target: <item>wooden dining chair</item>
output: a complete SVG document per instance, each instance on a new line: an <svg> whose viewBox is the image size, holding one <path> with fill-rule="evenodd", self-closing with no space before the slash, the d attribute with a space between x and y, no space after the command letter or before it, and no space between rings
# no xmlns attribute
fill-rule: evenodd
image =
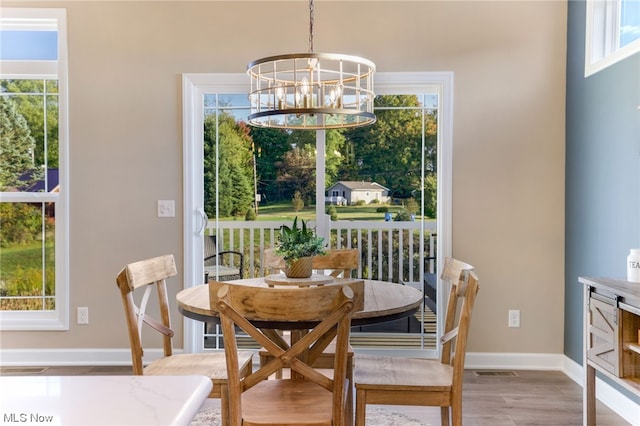
<svg viewBox="0 0 640 426"><path fill-rule="evenodd" d="M284 273L285 267L285 262L283 257L276 254L273 248L266 248L263 252L263 257L262 262L265 276L271 274Z"/></svg>
<svg viewBox="0 0 640 426"><path fill-rule="evenodd" d="M221 398L221 407L223 424L228 424L227 377L226 359L224 352L183 354L173 354L172 339L174 332L171 328L166 280L176 275L177 271L173 255L166 255L127 264L115 278L122 297L129 336L134 375L202 375L211 378L213 386L209 398ZM142 339L143 324L147 325L161 334L163 339L163 356L144 367ZM252 351L240 351L236 356L238 370L236 374L241 377L247 376L252 371ZM147 303L154 287L157 291L157 298L159 302L159 321L146 314ZM136 294L139 304L134 299L134 292L144 289L142 296Z"/></svg>
<svg viewBox="0 0 640 426"><path fill-rule="evenodd" d="M318 256L314 256L312 260L314 271L321 271L335 278L339 277L350 278L357 271L359 264L359 257L360 253L358 249L328 249L325 255ZM332 342L318 358L314 364L314 368L322 368L331 369L334 361L333 358L335 354L335 342ZM264 262L274 274L284 269L284 259L274 253L272 249L266 249L264 253ZM353 359L354 353L353 348L349 345L348 354L347 377L352 384L353 382ZM260 359L260 365L266 364L271 357L267 350L262 349L258 351ZM351 410L353 407L352 394L350 391L348 401L348 405ZM282 378L282 371L277 371L276 378ZM282 337L288 341L289 335L285 333Z"/></svg>
<svg viewBox="0 0 640 426"><path fill-rule="evenodd" d="M346 390L353 385L346 380L347 353L352 313L357 306L363 304L363 294L356 295L350 286L337 284L314 287L256 287L210 282L210 298L217 306L220 314L229 380L230 422L232 426L283 425L343 426L353 413L346 408ZM237 354L236 327L244 331L270 352L272 359L266 364L244 378L239 375L239 362ZM290 321L297 321L309 328L308 332L290 346L284 345L277 333L268 333L264 331ZM312 367L313 361L335 337L336 344L332 378ZM289 368L292 372L291 378L283 379L268 379L281 368Z"/></svg>
<svg viewBox="0 0 640 426"><path fill-rule="evenodd" d="M444 333L441 338L442 347L440 359L414 359L378 356L357 355L355 359L356 418L356 426L365 426L366 404L430 406L441 406L441 422L443 426L449 425L450 417L454 426L462 426L462 398L463 376L467 341L472 311L478 289L478 276L472 271L473 267L458 260L447 258L441 276L442 280L450 285L449 297L444 326Z"/></svg>
<svg viewBox="0 0 640 426"><path fill-rule="evenodd" d="M360 253L358 249L328 249L325 255L318 256L314 256L312 260L312 269L316 271L324 271L326 275L330 275L333 277L338 277L351 278L353 274L358 270Z"/></svg>

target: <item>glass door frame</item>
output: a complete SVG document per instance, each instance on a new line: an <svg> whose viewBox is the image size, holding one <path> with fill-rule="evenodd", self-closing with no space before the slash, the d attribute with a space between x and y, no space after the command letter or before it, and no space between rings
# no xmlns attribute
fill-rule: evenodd
<svg viewBox="0 0 640 426"><path fill-rule="evenodd" d="M185 288L199 284L204 274L202 237L207 218L204 212L204 192L202 175L204 130L203 113L203 99L205 94L235 94L248 92L249 78L245 73L185 73L182 77L183 101L183 198L184 226L183 269ZM411 72L407 73L376 73L376 94L406 94L423 93L427 90L435 91L439 94L437 150L438 177L437 188L437 232L438 236L437 257L439 264L452 253L451 235L453 125L453 72ZM200 352L204 350L200 337L203 332L203 323L184 319L184 351L188 353ZM438 277L437 308L437 340L442 333L441 315L446 304ZM316 188L324 188L324 156L317 155L317 169ZM316 216L321 219L324 215L324 191L316 191ZM319 130L316 134L318 152L325 147L325 131ZM408 356L420 355L437 356L437 353L428 353L403 350L403 355ZM329 234L324 220L318 220L318 232L322 235Z"/></svg>

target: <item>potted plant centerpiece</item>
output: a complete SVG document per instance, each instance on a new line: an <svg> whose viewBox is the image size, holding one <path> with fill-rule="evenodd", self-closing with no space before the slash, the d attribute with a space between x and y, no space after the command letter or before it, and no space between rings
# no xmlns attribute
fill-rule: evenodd
<svg viewBox="0 0 640 426"><path fill-rule="evenodd" d="M324 247L324 238L317 236L314 230L307 227L307 223L301 219L301 224L299 228L298 223L298 217L295 217L291 227L286 225L282 225L280 234L274 252L284 258L285 264L285 273L288 278L309 278L312 274L312 257L316 255L322 255L326 254Z"/></svg>

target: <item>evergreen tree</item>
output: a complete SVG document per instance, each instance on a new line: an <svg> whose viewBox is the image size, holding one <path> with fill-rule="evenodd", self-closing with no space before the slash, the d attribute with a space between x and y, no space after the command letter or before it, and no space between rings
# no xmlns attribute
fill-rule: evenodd
<svg viewBox="0 0 640 426"><path fill-rule="evenodd" d="M14 102L10 97L0 96L0 191L6 191L27 186L41 178L42 174L40 169L34 164L33 157L36 144L26 120L17 110Z"/></svg>
<svg viewBox="0 0 640 426"><path fill-rule="evenodd" d="M33 155L34 163L38 165L46 164L48 168L58 168L59 147L58 140L59 126L58 89L56 80L0 80L1 90L6 93L14 93L13 99L17 110L26 120L36 144ZM45 133L45 110L46 112L46 136Z"/></svg>
<svg viewBox="0 0 640 426"><path fill-rule="evenodd" d="M209 217L215 217L217 205L219 215L223 217L245 215L247 210L251 207L254 199L253 194L253 178L252 141L249 135L249 130L243 123L236 123L232 116L224 113L219 115L218 124L218 134L216 139L216 116L208 116L205 121L204 172L205 211ZM217 183L216 187L216 164L218 168ZM216 151L216 140L219 142Z"/></svg>

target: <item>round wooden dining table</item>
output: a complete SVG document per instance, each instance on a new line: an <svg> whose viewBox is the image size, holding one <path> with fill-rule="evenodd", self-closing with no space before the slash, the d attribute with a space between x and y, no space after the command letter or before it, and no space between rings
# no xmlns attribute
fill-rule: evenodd
<svg viewBox="0 0 640 426"><path fill-rule="evenodd" d="M386 322L408 317L417 311L423 301L423 293L412 287L396 283L381 281L337 278L335 284L364 281L364 308L354 313L351 321L353 326L367 325ZM179 312L186 317L204 322L218 322L219 312L210 306L209 291L207 283L187 288L179 292L176 296ZM227 281L226 283L233 285L245 285L267 287L268 285L264 277ZM285 324L279 323L276 328L307 328L308 325L295 323Z"/></svg>

